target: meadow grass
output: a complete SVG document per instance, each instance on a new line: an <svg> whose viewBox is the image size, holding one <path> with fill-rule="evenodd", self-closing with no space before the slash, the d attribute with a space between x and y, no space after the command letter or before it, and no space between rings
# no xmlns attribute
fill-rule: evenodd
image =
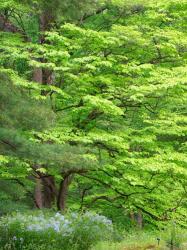
<svg viewBox="0 0 187 250"><path fill-rule="evenodd" d="M177 239L178 240L176 244L172 248L170 244L170 241L171 233L168 229L168 231L162 232L148 232L140 231L128 233L123 234L125 235L123 241L119 243L103 242L98 243L95 247L92 248L92 250L172 250L187 250L187 234L186 230L185 230L178 232ZM159 244L158 243L158 238L160 239Z"/></svg>

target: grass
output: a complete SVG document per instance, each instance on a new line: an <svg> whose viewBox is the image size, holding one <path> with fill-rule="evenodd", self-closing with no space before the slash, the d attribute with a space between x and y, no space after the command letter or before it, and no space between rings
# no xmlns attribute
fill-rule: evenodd
<svg viewBox="0 0 187 250"><path fill-rule="evenodd" d="M187 232L180 232L179 237L180 235L181 239L180 244L179 244L172 249L168 244L170 235L168 232L162 233L161 236L157 233L153 232L154 233L148 232L142 232L138 232L130 233L125 235L123 241L119 243L101 242L91 249L94 250L171 250L169 249L176 250L187 250ZM158 246L158 239L157 241L158 236L161 239Z"/></svg>

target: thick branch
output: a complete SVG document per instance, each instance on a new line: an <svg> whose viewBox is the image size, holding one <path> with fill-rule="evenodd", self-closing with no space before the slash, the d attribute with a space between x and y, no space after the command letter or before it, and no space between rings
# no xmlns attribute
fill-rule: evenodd
<svg viewBox="0 0 187 250"><path fill-rule="evenodd" d="M94 12L92 13L84 14L79 21L80 25L81 24L87 19L93 16L100 14L104 11L108 9L107 8L106 6L102 6L104 7L100 8Z"/></svg>

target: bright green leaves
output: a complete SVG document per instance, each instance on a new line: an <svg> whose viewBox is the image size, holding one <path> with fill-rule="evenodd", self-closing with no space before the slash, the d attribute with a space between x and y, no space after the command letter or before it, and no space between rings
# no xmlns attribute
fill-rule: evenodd
<svg viewBox="0 0 187 250"><path fill-rule="evenodd" d="M0 163L3 164L8 162L8 158L6 156L2 155L0 155Z"/></svg>
<svg viewBox="0 0 187 250"><path fill-rule="evenodd" d="M85 96L83 99L84 103L89 107L99 110L99 111L104 113L104 114L121 115L123 114L123 111L119 108L114 105L111 101L100 98L96 96Z"/></svg>
<svg viewBox="0 0 187 250"><path fill-rule="evenodd" d="M27 177L30 171L29 166L29 164L23 161L16 157L6 156L1 155L0 158L0 179L4 179L19 178L23 178Z"/></svg>

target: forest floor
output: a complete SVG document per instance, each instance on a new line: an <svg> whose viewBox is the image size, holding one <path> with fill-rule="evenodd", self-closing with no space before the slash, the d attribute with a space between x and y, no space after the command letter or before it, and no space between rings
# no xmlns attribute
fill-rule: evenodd
<svg viewBox="0 0 187 250"><path fill-rule="evenodd" d="M136 244L132 245L134 244L127 246L121 246L123 245L119 246L120 245L113 246L115 245L111 246L110 244L110 246L106 244L107 245L103 245L99 247L92 249L95 250L172 250L170 249L175 250L187 250L187 244L184 245L180 247L173 247L173 248L165 246L159 246L150 244L146 245L137 246Z"/></svg>
<svg viewBox="0 0 187 250"><path fill-rule="evenodd" d="M144 233L142 235L126 236L128 237L121 242L117 243L102 242L100 243L95 247L91 250L187 250L187 243L186 239L183 241L177 243L177 246L171 246L167 240L166 239L162 239L159 243L159 246L157 240L157 238L153 236L155 235Z"/></svg>

